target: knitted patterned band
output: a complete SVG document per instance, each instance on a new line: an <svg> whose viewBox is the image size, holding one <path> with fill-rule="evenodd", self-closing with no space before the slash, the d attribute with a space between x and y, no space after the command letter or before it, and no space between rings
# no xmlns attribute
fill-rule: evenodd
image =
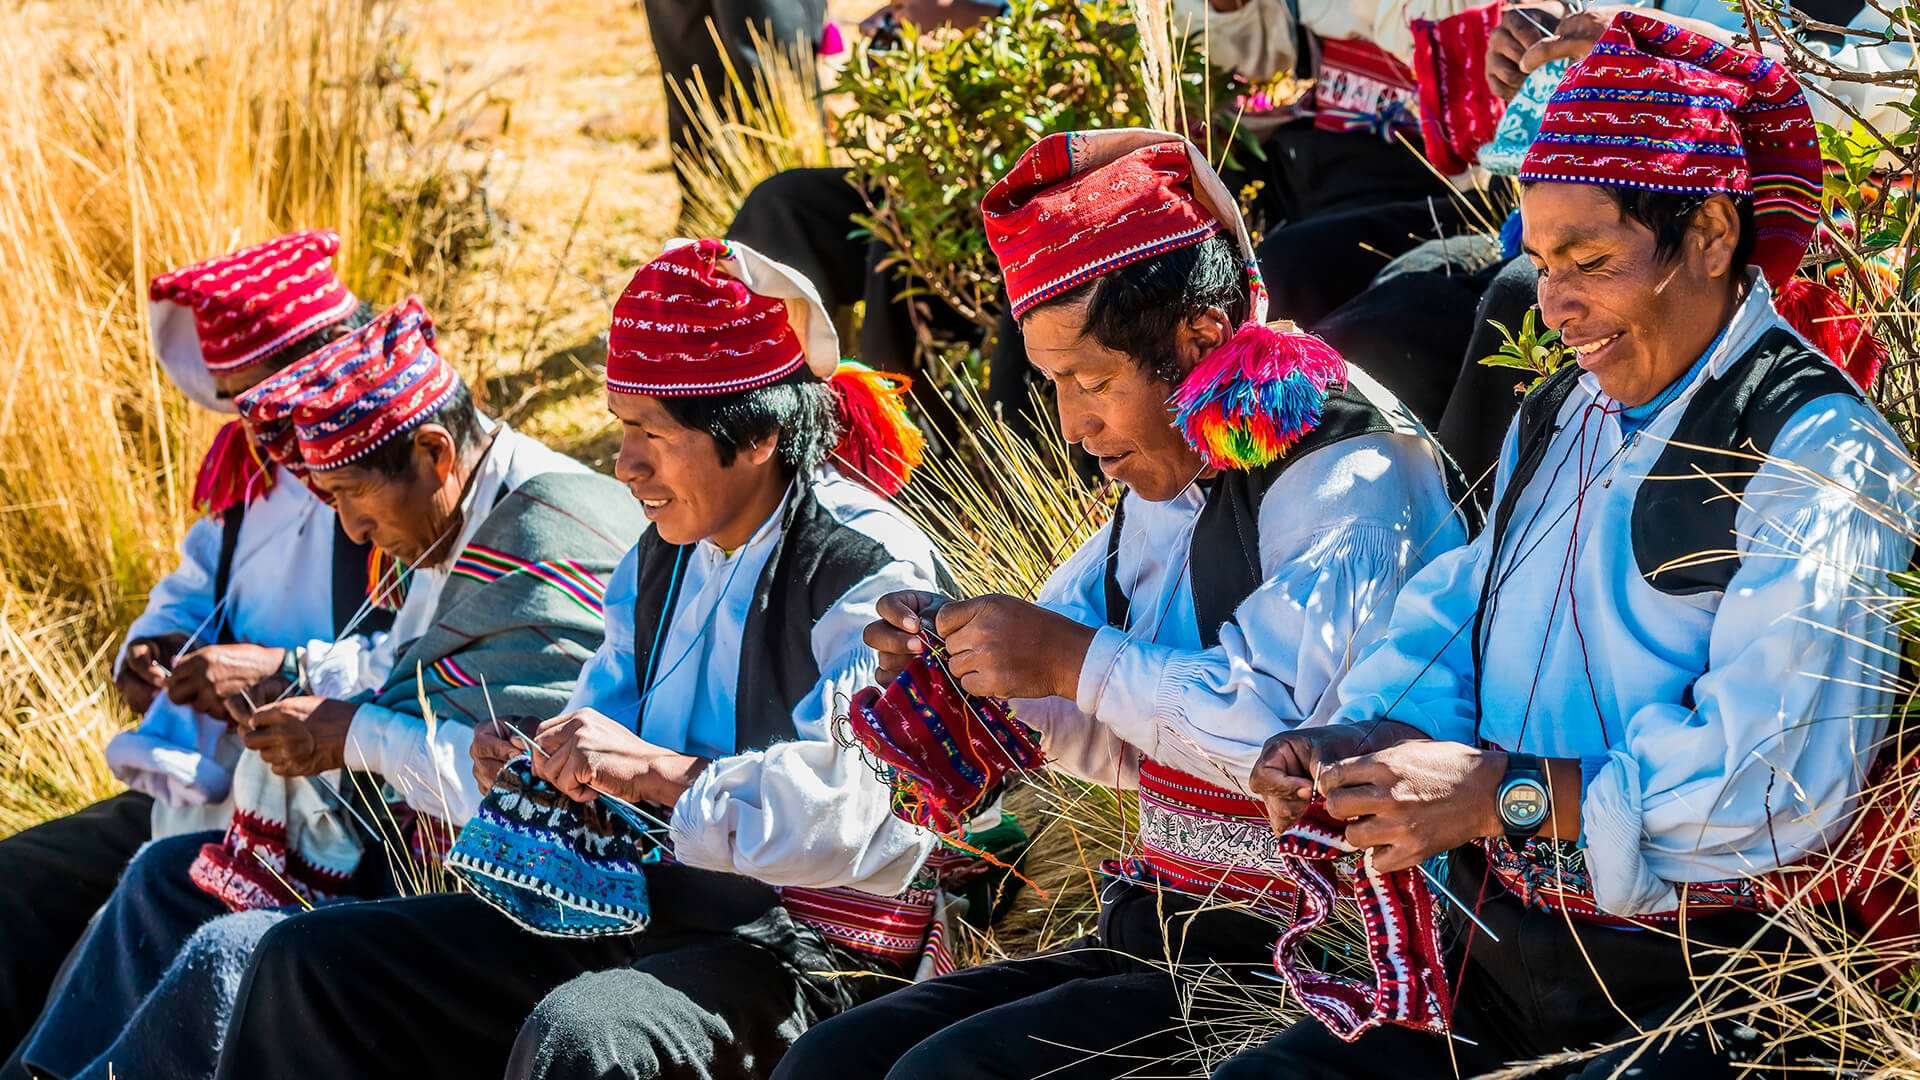
<svg viewBox="0 0 1920 1080"><path fill-rule="evenodd" d="M643 866L660 859L664 850L647 835L645 827L607 799L577 804L532 774L529 758L521 756L504 767L472 819L462 829L445 865L469 884L481 898L528 931L551 936L591 937L634 933L646 929L651 914Z"/></svg>
<svg viewBox="0 0 1920 1080"><path fill-rule="evenodd" d="M250 440L260 454L304 481L308 470L300 455L293 423L294 409L310 397L318 394L328 385L320 376L322 354L314 354L269 377L234 398Z"/></svg>
<svg viewBox="0 0 1920 1080"><path fill-rule="evenodd" d="M993 185L981 203L987 238L1001 267L1014 316L1124 265L1206 240L1225 228L1232 231L1254 282L1258 319L1264 315L1264 292L1253 269L1253 249L1235 201L1196 147L1173 133L1143 129L1117 129L1108 131L1055 133L1031 146L1008 173Z"/></svg>
<svg viewBox="0 0 1920 1080"><path fill-rule="evenodd" d="M1588 56L1570 69L1553 96L1520 171L1520 180L1582 183L1691 194L1752 196L1757 240L1752 260L1777 289L1795 272L1817 225L1822 179L1816 131L1802 89L1785 66L1757 54L1732 48L1636 11L1617 14Z"/></svg>
<svg viewBox="0 0 1920 1080"><path fill-rule="evenodd" d="M1044 761L1037 734L1012 716L1005 703L964 693L944 666L944 646L930 634L922 632L926 647L885 690L868 686L853 697L849 719L853 738L882 764L881 772L895 792L895 812L905 820L943 832L957 832L974 815L994 802L1010 780Z"/></svg>
<svg viewBox="0 0 1920 1080"><path fill-rule="evenodd" d="M149 286L156 348L171 371L177 358L184 367L202 366L215 374L242 369L305 337L349 317L359 302L333 274L332 260L340 248L340 237L330 230L298 232L155 277ZM190 337L182 332L189 321L195 332Z"/></svg>
<svg viewBox="0 0 1920 1080"><path fill-rule="evenodd" d="M1503 4L1497 1L1437 20L1415 19L1409 24L1414 36L1414 63L1422 121L1420 128L1426 155L1438 172L1451 177L1473 166L1480 146L1493 138L1502 115L1503 103L1492 92L1486 77L1486 62L1493 31L1500 20Z"/></svg>
<svg viewBox="0 0 1920 1080"><path fill-rule="evenodd" d="M411 297L355 332L318 352L313 375L319 392L302 395L291 415L301 458L310 470L323 471L352 464L393 438L406 433L435 413L462 386L458 374L433 350L434 326L418 297Z"/></svg>
<svg viewBox="0 0 1920 1080"><path fill-rule="evenodd" d="M611 392L659 396L683 396L744 391L771 384L805 366L823 381L831 377L840 361L836 333L814 286L796 271L736 243L705 239L673 241L664 253L638 270L616 303L609 333L607 380Z"/></svg>
<svg viewBox="0 0 1920 1080"><path fill-rule="evenodd" d="M1371 1028L1388 1023L1441 1034L1447 1032L1451 1006L1439 936L1436 906L1426 884L1415 869L1383 874L1373 869L1370 855L1361 854L1353 871L1340 864L1355 854L1344 838L1344 824L1327 815L1319 799L1281 839L1276 857L1281 876L1297 888L1298 916L1282 933L1275 947L1275 968L1304 1006L1336 1036L1349 1043ZM1364 923L1371 979L1363 982L1314 969L1307 936L1324 923L1339 897L1352 896Z"/></svg>

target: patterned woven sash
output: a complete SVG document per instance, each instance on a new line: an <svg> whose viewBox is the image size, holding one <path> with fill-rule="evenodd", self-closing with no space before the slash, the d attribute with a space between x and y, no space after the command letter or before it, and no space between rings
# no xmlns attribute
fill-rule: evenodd
<svg viewBox="0 0 1920 1080"><path fill-rule="evenodd" d="M1612 915L1597 908L1583 849L1570 842L1536 837L1517 847L1500 836L1479 841L1488 858L1490 873L1505 890L1527 906L1562 913L1585 922L1616 927L1672 925L1678 921L1679 911L1630 918ZM1687 883L1683 887L1684 905L1694 915L1726 911L1754 911L1764 907L1762 889L1754 879L1737 879L1724 881Z"/></svg>
<svg viewBox="0 0 1920 1080"><path fill-rule="evenodd" d="M1274 965L1304 1007L1336 1036L1349 1043L1371 1028L1388 1023L1436 1033L1446 1033L1451 1006L1439 941L1436 905L1423 878L1414 869L1385 874L1373 870L1370 856L1360 856L1351 873L1342 864L1353 860L1354 850L1345 842L1343 824L1327 816L1317 798L1308 813L1278 841L1280 874L1297 887L1299 914L1281 935L1275 948ZM1341 896L1351 896L1359 908L1365 928L1372 979L1367 982L1314 970L1306 960L1308 934L1323 924Z"/></svg>
<svg viewBox="0 0 1920 1080"><path fill-rule="evenodd" d="M1312 111L1316 128L1336 132L1372 132L1390 141L1400 132L1411 134L1419 131L1418 96L1413 72L1402 62L1370 41L1356 40L1323 40L1319 68L1313 90Z"/></svg>
<svg viewBox="0 0 1920 1080"><path fill-rule="evenodd" d="M1257 909L1291 919L1295 905L1294 889L1280 873L1279 844L1260 800L1231 792L1148 758L1141 763L1139 798L1139 853L1104 868L1140 882L1200 898L1249 903Z"/></svg>

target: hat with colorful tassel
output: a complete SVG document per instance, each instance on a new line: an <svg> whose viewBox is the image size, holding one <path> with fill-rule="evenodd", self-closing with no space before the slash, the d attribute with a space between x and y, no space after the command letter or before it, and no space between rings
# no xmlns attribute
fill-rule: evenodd
<svg viewBox="0 0 1920 1080"><path fill-rule="evenodd" d="M804 370L831 388L841 435L833 456L836 466L886 496L898 493L921 458L925 439L904 410L908 378L841 361L837 334L815 287L799 272L738 243L711 239L670 241L664 253L638 270L616 303L609 333L607 384L610 393L666 397L743 393L773 384Z"/></svg>
<svg viewBox="0 0 1920 1080"><path fill-rule="evenodd" d="M989 191L982 204L988 241L998 257L1015 317L1125 265L1198 243L1224 231L1231 235L1246 265L1251 303L1249 318L1181 380L1172 397L1176 423L1190 447L1214 468L1246 470L1271 464L1318 424L1328 394L1346 382L1347 362L1325 342L1286 323L1265 324L1267 294L1260 277L1251 240L1237 203L1199 149L1181 136L1148 128L1055 133L1035 144Z"/></svg>

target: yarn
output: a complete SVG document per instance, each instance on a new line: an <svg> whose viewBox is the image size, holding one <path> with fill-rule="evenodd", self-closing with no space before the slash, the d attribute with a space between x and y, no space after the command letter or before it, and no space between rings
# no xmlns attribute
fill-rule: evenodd
<svg viewBox="0 0 1920 1080"><path fill-rule="evenodd" d="M273 474L262 463L257 449L240 421L236 420L224 424L217 433L200 466L193 494L193 505L201 514L211 517L221 517L228 510L269 492L273 484Z"/></svg>
<svg viewBox="0 0 1920 1080"><path fill-rule="evenodd" d="M1232 338L1202 359L1174 393L1175 422L1189 446L1214 468L1247 470L1264 466L1284 456L1302 437L1319 423L1330 387L1347 382L1347 363L1331 346L1285 322L1265 325L1250 321L1239 328Z"/></svg>
<svg viewBox="0 0 1920 1080"><path fill-rule="evenodd" d="M843 361L829 381L842 438L833 454L836 465L883 496L892 497L904 487L923 456L926 438L907 413L905 398L912 381L904 375L877 371L855 362Z"/></svg>
<svg viewBox="0 0 1920 1080"><path fill-rule="evenodd" d="M1790 326L1849 375L1863 390L1870 388L1889 355L1887 346L1872 334L1870 319L1851 309L1841 295L1826 285L1796 275L1782 285L1774 296L1776 310Z"/></svg>

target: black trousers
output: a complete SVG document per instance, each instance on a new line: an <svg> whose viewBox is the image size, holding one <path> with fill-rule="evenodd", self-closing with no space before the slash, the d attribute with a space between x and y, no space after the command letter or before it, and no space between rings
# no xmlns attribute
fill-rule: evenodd
<svg viewBox="0 0 1920 1080"><path fill-rule="evenodd" d="M1194 1058L1194 1032L1206 1030L1206 1021L1189 1015L1174 977L1150 962L1172 958L1184 965L1216 965L1215 977L1234 978L1269 966L1277 930L1272 923L1237 911L1214 910L1195 913L1192 903L1124 885L1117 900L1103 907L1100 934L1047 953L968 969L902 989L825 1022L804 1036L781 1063L775 1080L975 1080L1043 1077L1066 1080L1182 1074L1176 1066L1155 1064Z"/></svg>
<svg viewBox="0 0 1920 1080"><path fill-rule="evenodd" d="M1367 1080L1390 1076L1398 1080L1456 1080L1564 1051L1611 1045L1670 1025L1693 991L1693 978L1717 971L1728 950L1743 947L1759 931L1758 954L1782 954L1790 948L1785 930L1761 931L1762 917L1746 914L1701 915L1688 920L1686 948L1673 934L1569 923L1564 915L1525 907L1487 882L1488 895L1477 911L1500 939L1497 943L1453 917L1454 936L1448 950L1455 1040L1394 1026L1373 1029L1352 1043L1343 1043L1315 1019L1298 1022L1262 1046L1232 1058L1213 1072L1213 1080ZM1537 1075L1595 1080L1613 1076L1631 1059L1634 1080L1711 1080L1778 1075L1756 1068L1756 1053L1766 1042L1734 1019L1696 1025L1671 1040L1624 1046ZM1474 856L1458 857L1453 890L1464 898L1479 892L1483 865Z"/></svg>
<svg viewBox="0 0 1920 1080"><path fill-rule="evenodd" d="M827 946L813 930L790 920L772 890L741 877L663 866L648 873L653 924L636 936L577 939L531 935L470 894L445 894L345 905L300 914L267 932L245 978L217 1075L232 1080L286 1076L404 1076L412 1080L501 1076L533 1078L761 1078L807 1026L888 985L882 978L822 978L820 972L872 973L865 964Z"/></svg>
<svg viewBox="0 0 1920 1080"><path fill-rule="evenodd" d="M728 85L721 52L706 24L711 19L727 55L742 78L751 81L760 61L748 29L755 26L771 45L790 48L797 42L809 56L818 43L825 19L825 0L646 0L645 7L654 53L658 57L665 86L669 136L673 146L687 148L693 144L688 116L675 91L698 73L710 90L719 95Z"/></svg>
<svg viewBox="0 0 1920 1080"><path fill-rule="evenodd" d="M48 991L65 958L82 935L90 918L107 900L130 859L151 834L152 798L140 793L126 792L0 841L0 1060L9 1056L43 1008Z"/></svg>

